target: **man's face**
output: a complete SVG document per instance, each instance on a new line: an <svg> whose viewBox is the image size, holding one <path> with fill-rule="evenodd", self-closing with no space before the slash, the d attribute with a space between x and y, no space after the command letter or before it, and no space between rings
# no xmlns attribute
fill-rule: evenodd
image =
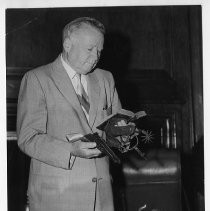
<svg viewBox="0 0 210 211"><path fill-rule="evenodd" d="M96 65L100 57L101 52L103 48L104 38L103 34L94 28L86 25L72 34L72 38L71 36L70 41L71 44L69 49L67 52L67 61L74 70L78 73L82 74L86 74L92 70Z"/></svg>

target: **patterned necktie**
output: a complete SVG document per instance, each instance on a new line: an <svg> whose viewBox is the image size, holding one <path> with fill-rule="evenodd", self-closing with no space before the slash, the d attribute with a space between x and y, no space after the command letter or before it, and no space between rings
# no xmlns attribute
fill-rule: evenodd
<svg viewBox="0 0 210 211"><path fill-rule="evenodd" d="M81 74L76 74L77 80L78 80L77 91L78 91L77 95L81 105L85 110L87 113L88 114L89 114L90 106L88 97L86 92L85 91L83 86L81 82Z"/></svg>

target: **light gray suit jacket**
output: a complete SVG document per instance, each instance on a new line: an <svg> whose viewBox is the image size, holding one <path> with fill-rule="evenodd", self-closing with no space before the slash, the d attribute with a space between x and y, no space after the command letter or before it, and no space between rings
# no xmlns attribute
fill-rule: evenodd
<svg viewBox="0 0 210 211"><path fill-rule="evenodd" d="M30 174L29 178L28 195L30 203L30 211L40 211L44 210L55 211L69 210L76 211L93 211L95 206L96 196L102 211L109 211L113 210L113 206L111 184L108 158L106 157L91 159L76 158L72 168L70 168L70 147L66 138L66 134L78 133L85 134L95 132L99 132L96 127L106 116L117 111L121 107L117 92L115 88L114 81L111 73L100 69L96 69L87 75L88 90L90 102L89 123L87 121L76 95L72 84L61 62L60 56L54 62L28 72L24 76L21 83L18 102L17 124L18 144L21 150L31 157ZM95 193L97 189L99 194Z"/></svg>

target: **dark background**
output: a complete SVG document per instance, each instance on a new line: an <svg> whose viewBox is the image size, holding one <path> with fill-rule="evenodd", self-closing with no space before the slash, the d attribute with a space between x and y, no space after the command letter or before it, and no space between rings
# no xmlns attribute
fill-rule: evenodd
<svg viewBox="0 0 210 211"><path fill-rule="evenodd" d="M150 145L145 146L145 150L150 147L159 147L176 148L181 152L183 181L190 206L193 210L195 198L194 192L203 194L203 90L202 57L202 22L201 18L202 8L198 6L165 6L123 7L68 8L18 9L6 9L6 56L7 78L7 132L15 131L16 125L16 114L17 98L20 82L24 73L33 68L51 62L58 56L62 49L62 29L69 22L77 17L86 16L94 17L103 23L107 30L103 52L98 66L113 73L120 98L124 108L134 111L145 110L148 115L141 126L152 131L156 140ZM29 159L18 150L15 141L8 140L8 194L9 210L13 210L13 205L16 210L21 210L25 201L25 190L27 186L28 167ZM169 144L167 144L166 121L169 121Z"/></svg>

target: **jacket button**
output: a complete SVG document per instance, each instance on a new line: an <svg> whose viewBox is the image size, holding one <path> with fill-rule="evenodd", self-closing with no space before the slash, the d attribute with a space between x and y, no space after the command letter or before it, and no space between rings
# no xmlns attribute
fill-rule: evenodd
<svg viewBox="0 0 210 211"><path fill-rule="evenodd" d="M95 176L93 179L92 177L92 182L97 182L97 178Z"/></svg>

